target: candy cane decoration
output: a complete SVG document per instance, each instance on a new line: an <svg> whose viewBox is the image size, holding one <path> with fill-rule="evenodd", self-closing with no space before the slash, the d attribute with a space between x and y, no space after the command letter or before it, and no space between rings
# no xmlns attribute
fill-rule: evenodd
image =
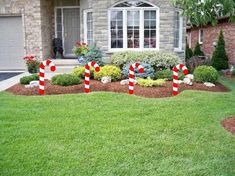
<svg viewBox="0 0 235 176"><path fill-rule="evenodd" d="M47 59L49 60L46 60L40 63L40 70L39 77L40 75L39 86L39 94L43 95L45 93L44 89L45 85L45 67L48 66L49 66L51 71L54 72L56 69L55 65L53 64L51 60Z"/></svg>
<svg viewBox="0 0 235 176"><path fill-rule="evenodd" d="M173 96L179 95L178 94L179 83L178 80L178 74L179 70L183 70L183 72L186 76L188 74L188 70L187 67L182 64L178 64L180 65L175 66L173 70Z"/></svg>
<svg viewBox="0 0 235 176"><path fill-rule="evenodd" d="M144 69L139 63L135 63L131 65L129 69L129 94L134 94L134 78L135 80L134 72L135 68L138 68L140 73L144 73Z"/></svg>
<svg viewBox="0 0 235 176"><path fill-rule="evenodd" d="M100 70L100 69L99 65L95 62L88 62L90 63L86 64L85 69L85 78L84 82L85 86L85 90L84 88L85 93L89 93L90 89L90 85L89 87L90 83L90 67L94 67L96 72L99 72Z"/></svg>

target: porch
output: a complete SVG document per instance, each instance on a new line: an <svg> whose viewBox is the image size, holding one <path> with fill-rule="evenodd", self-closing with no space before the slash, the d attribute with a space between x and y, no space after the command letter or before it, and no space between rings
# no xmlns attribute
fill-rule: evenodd
<svg viewBox="0 0 235 176"><path fill-rule="evenodd" d="M74 59L76 58L72 51L74 44L78 41L84 41L82 31L83 31L82 26L83 20L82 9L88 8L87 2L84 0L42 0L41 2L42 36L42 52L43 58L52 57L52 59L57 52L56 59L62 58L65 59ZM60 42L59 46L57 41L57 46L53 45L55 39ZM56 51L58 50L62 50L63 55L59 54L61 53ZM58 47L61 45L61 49Z"/></svg>

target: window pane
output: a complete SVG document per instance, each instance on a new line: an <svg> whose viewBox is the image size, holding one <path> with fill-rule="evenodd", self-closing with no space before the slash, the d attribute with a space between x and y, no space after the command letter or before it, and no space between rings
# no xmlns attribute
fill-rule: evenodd
<svg viewBox="0 0 235 176"><path fill-rule="evenodd" d="M174 41L174 48L179 48L180 44L179 46L180 38L180 16L179 12L176 12L175 15L175 26Z"/></svg>
<svg viewBox="0 0 235 176"><path fill-rule="evenodd" d="M128 11L127 14L127 35L128 39L127 40L128 48L139 48L140 25L140 15L139 11Z"/></svg>
<svg viewBox="0 0 235 176"><path fill-rule="evenodd" d="M110 21L111 25L110 27L111 33L111 48L123 48L123 12L121 11L112 11L111 14L111 23Z"/></svg>
<svg viewBox="0 0 235 176"><path fill-rule="evenodd" d="M87 12L87 20L86 18L87 22L86 20L87 30L87 35L86 33L87 37L86 35L87 39L87 43L88 45L92 45L93 43L93 19L92 12Z"/></svg>
<svg viewBox="0 0 235 176"><path fill-rule="evenodd" d="M156 11L154 10L145 10L144 13L144 48L156 48L156 37L157 39L156 32L156 27L157 29L156 22L157 24L156 17Z"/></svg>

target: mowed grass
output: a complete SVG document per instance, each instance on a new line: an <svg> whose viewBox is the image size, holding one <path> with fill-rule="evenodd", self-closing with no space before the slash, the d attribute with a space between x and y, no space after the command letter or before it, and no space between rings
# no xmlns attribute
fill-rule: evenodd
<svg viewBox="0 0 235 176"><path fill-rule="evenodd" d="M235 115L235 81L220 80L234 91L227 93L219 93L186 91L174 98L156 99L148 99L125 94L103 93L92 93L88 95L84 94L34 97L14 96L6 92L0 93L0 175L5 176L11 175L16 176L53 175L57 176L64 175L79 175L83 176L94 175L109 176L114 175L153 176L157 175L168 176L235 176L235 137L223 129L220 123L226 117Z"/></svg>

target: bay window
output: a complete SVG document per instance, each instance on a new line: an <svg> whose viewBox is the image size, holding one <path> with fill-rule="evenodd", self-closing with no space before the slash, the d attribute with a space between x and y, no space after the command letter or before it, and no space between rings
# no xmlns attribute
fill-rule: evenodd
<svg viewBox="0 0 235 176"><path fill-rule="evenodd" d="M111 51L120 50L132 50L155 49L159 49L159 33L158 35L159 28L158 23L159 25L159 19L158 8L151 4L136 0L128 1L116 5L109 10L109 48Z"/></svg>

